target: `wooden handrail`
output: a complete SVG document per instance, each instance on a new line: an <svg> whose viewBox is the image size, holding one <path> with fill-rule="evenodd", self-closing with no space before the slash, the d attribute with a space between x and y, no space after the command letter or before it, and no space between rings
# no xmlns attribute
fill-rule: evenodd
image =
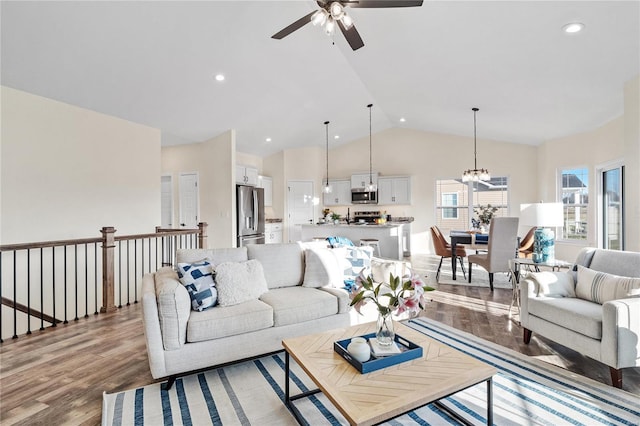
<svg viewBox="0 0 640 426"><path fill-rule="evenodd" d="M175 235L184 235L195 234L199 232L199 229L195 228L195 229L168 230L162 230L158 232L145 234L126 235L122 236L116 236L115 239L117 241L129 240L160 237Z"/></svg>
<svg viewBox="0 0 640 426"><path fill-rule="evenodd" d="M39 242L25 243L2 245L0 245L0 251L14 251L32 249L47 248L65 246L88 244L98 243L103 240L100 238L85 238L83 239L75 239Z"/></svg>
<svg viewBox="0 0 640 426"><path fill-rule="evenodd" d="M52 324L61 323L62 321L51 316L43 313L34 309L30 309L26 306L20 303L16 303L12 300L5 297L1 297L1 303L6 306L13 307L17 310L24 313L38 318L42 318L43 320Z"/></svg>

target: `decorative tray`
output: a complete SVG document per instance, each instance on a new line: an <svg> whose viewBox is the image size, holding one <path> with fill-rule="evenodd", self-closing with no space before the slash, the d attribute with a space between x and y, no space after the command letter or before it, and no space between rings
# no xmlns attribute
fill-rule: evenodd
<svg viewBox="0 0 640 426"><path fill-rule="evenodd" d="M352 338L341 340L334 342L334 350L346 360L361 373L367 373L421 357L423 353L423 348L397 334L394 339L401 352L397 354L385 356L375 356L371 351L371 358L367 361L363 363L357 360L347 351L347 347L351 341ZM365 335L353 337L363 337L367 342L371 338L375 338L375 333L371 333Z"/></svg>

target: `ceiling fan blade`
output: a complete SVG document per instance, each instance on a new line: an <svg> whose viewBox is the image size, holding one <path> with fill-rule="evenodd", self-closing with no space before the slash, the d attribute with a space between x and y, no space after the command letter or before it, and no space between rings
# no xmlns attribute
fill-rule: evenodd
<svg viewBox="0 0 640 426"><path fill-rule="evenodd" d="M283 29L272 36L271 38L276 39L281 39L285 37L310 22L311 22L311 16L316 12L313 11Z"/></svg>
<svg viewBox="0 0 640 426"><path fill-rule="evenodd" d="M364 43L361 37L355 27L355 25L353 25L347 30L342 21L338 20L337 23L345 38L351 47L354 51L364 46Z"/></svg>
<svg viewBox="0 0 640 426"><path fill-rule="evenodd" d="M381 8L404 7L417 7L422 6L423 0L358 0L352 2L350 1L345 3L350 7L355 8Z"/></svg>

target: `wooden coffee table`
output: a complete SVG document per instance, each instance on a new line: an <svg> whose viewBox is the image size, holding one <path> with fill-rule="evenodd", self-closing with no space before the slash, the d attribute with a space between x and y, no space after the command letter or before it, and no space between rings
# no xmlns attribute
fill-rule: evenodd
<svg viewBox="0 0 640 426"><path fill-rule="evenodd" d="M460 352L400 323L396 323L396 333L422 347L423 357L365 374L360 373L333 349L333 342L374 332L375 323L368 323L344 329L338 329L327 332L283 340L285 351L285 403L300 424L303 417L292 401L320 392L324 393L352 425L365 425L376 424L396 417L433 402L454 418L468 425L467 421L436 401L482 382L487 381L487 424L493 424L492 377L497 372L495 368ZM290 355L319 388L291 397L289 388Z"/></svg>

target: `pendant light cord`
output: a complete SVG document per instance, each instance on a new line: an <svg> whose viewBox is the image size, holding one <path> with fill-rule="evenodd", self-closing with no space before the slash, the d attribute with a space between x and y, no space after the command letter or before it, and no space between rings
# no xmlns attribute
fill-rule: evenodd
<svg viewBox="0 0 640 426"><path fill-rule="evenodd" d="M476 132L476 113L479 109L474 107L472 109L474 113L474 170L477 170L477 151Z"/></svg>
<svg viewBox="0 0 640 426"><path fill-rule="evenodd" d="M373 186L372 177L372 116L372 112L371 107L372 109L373 104L369 104L367 107L369 108L369 127L370 133L369 138L370 158L370 182L369 184L371 188Z"/></svg>
<svg viewBox="0 0 640 426"><path fill-rule="evenodd" d="M325 121L324 123L326 128L326 185L324 186L328 187L329 185L329 171L328 173L329 168L328 149L328 142L329 138L328 129L329 121Z"/></svg>

